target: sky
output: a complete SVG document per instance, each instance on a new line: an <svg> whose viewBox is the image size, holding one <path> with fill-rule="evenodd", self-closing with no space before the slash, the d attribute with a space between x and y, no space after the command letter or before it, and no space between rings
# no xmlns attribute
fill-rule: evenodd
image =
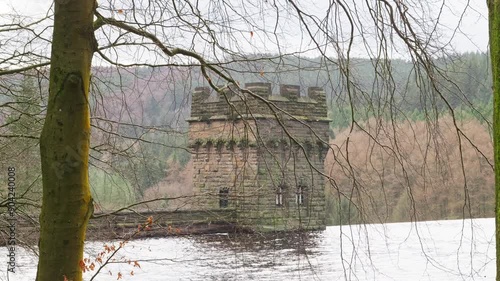
<svg viewBox="0 0 500 281"><path fill-rule="evenodd" d="M462 23L457 30L456 38L453 42L454 47L460 52L465 52L486 51L488 47L488 42L489 38L488 31L488 13L486 4L486 0L474 0L469 3L470 7L468 7L463 15L463 19ZM463 0L459 0L454 3L450 1L453 10L449 11L444 17L443 24L449 26L448 30L448 34L452 34L454 31L452 27L456 27L459 18L461 17L464 10L465 4Z"/></svg>
<svg viewBox="0 0 500 281"><path fill-rule="evenodd" d="M476 0L467 2L467 0L444 0L444 5L440 5L443 0L419 1L425 3L427 10L414 7L417 17L432 18L439 18L440 24L436 32L436 38L442 44L446 44L448 49L459 53L468 52L487 51L488 41L487 9L485 0ZM235 27L243 32L234 35L231 42L227 41L227 46L241 52L254 53L265 52L269 53L278 52L277 40L270 36L264 36L257 31L253 31L251 26L243 21L236 20ZM299 33L294 18L280 17L281 38L279 36L279 51L293 52L297 50L303 51L311 48L311 40L304 39L304 29ZM0 15L15 14L37 18L44 16L51 5L52 1L48 0L0 0ZM171 29L164 33L176 33L177 38L173 42L184 48L191 48L203 54L209 47L205 41L200 38L193 40L188 35L186 40L178 39L184 37L179 30ZM250 1L245 3L260 2L255 7L256 14L260 13L260 19L258 15L256 23L261 19L266 28L273 27L273 14L265 12L266 4L270 5L270 0ZM367 57L366 48L376 49L377 44L376 39L369 39L364 41L355 39L351 57ZM321 15L327 7L329 1L323 0L311 1L301 7L309 13ZM121 58L131 62L138 56L143 60L156 61L157 57L135 51L121 52ZM356 11L361 18L365 17L370 20L368 12L360 0L346 0ZM130 4L130 0L110 0L102 3L102 5L111 3L117 10ZM362 38L361 33L368 38L363 32L371 31L369 22L363 31L358 31L356 38ZM394 48L394 57L405 56L404 52L398 55L398 44ZM308 51L304 53L311 56L319 56L319 51ZM350 33L340 30L345 33L336 39L346 39ZM425 21L414 26L426 30ZM200 0L207 5L211 5L217 1ZM245 1L230 0L226 2L234 2L236 6ZM126 14L119 15L115 13L116 18L127 18ZM164 34L165 38L174 38L169 34ZM409 2L420 3L414 0ZM248 37L251 31L252 38ZM0 45L3 40L0 36ZM377 0L367 1L372 3ZM329 50L334 53L339 51ZM192 42L196 42L194 48ZM344 24L340 21L339 25Z"/></svg>

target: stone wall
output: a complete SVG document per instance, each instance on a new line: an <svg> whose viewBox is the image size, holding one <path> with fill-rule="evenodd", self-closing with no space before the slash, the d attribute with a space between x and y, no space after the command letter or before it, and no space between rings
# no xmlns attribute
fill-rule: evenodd
<svg viewBox="0 0 500 281"><path fill-rule="evenodd" d="M240 92L229 89L219 93L211 93L208 88L197 88L193 96L190 121L189 140L193 153L195 190L201 195L200 208L235 208L238 225L261 231L304 229L320 229L325 227L324 215L325 201L323 176L324 165L328 144L328 123L325 94L322 89L315 87L308 88L308 96L301 95L299 86L281 85L279 95L272 95L271 85L266 83L248 83L245 90ZM221 192L227 187L228 193Z"/></svg>
<svg viewBox="0 0 500 281"><path fill-rule="evenodd" d="M309 87L307 90L307 95L301 95L301 90L299 86L291 85L280 85L280 94L271 92L271 83L248 83L244 85L247 92L240 92L229 88L224 91L219 93L211 92L208 87L197 87L193 93L191 111L191 118L187 121L207 121L221 119L249 118L250 119L266 117L277 117L288 118L291 116L303 120L310 120L315 121L319 120L328 121L327 117L326 94L321 88L315 87Z"/></svg>
<svg viewBox="0 0 500 281"><path fill-rule="evenodd" d="M288 135L281 125L275 120L259 120L258 125L263 139L258 143L258 167L256 184L259 188L258 192L259 196L251 196L240 209L245 210L237 214L239 219L245 218L248 223L257 225L262 228L275 229L294 229L298 228L313 229L324 226L324 212L325 204L324 183L322 174L324 169L323 163L327 152L327 145L313 135L315 133L328 132L328 123L324 122L309 124L303 124L293 121L284 121L284 126L288 132ZM282 205L277 207L276 199L281 187ZM302 197L302 202L298 202L299 193Z"/></svg>
<svg viewBox="0 0 500 281"><path fill-rule="evenodd" d="M238 230L235 223L236 219L236 214L235 209L229 209L201 210L164 211L158 211L123 212L103 217L92 218L89 223L87 234L87 240L93 241L98 240L125 239L133 239L149 237L162 237L176 235L185 235L200 234L222 232L233 232ZM146 230L145 225L151 216L151 223Z"/></svg>
<svg viewBox="0 0 500 281"><path fill-rule="evenodd" d="M203 209L220 208L221 192L224 189L228 189L227 200L229 208L238 208L240 201L245 201L245 190L254 185L256 178L257 168L257 151L255 147L243 147L236 145L225 145L218 147L209 143L195 148L192 157L194 170L193 181L196 192L197 190L198 206Z"/></svg>
<svg viewBox="0 0 500 281"><path fill-rule="evenodd" d="M217 209L170 211L124 211L114 214L107 215L96 213L94 217L90 219L86 236L86 241L96 241L125 240L149 237L160 237L211 233L245 231L245 229L238 228L236 224L236 211L230 207L223 209ZM27 245L29 246L38 244L39 232L38 215L32 215L20 214L16 219L16 239L18 245ZM8 241L8 225L1 222L5 222L6 215L0 216L0 246L6 246ZM151 216L151 223L147 228L144 228L148 221ZM139 225L143 227L139 231Z"/></svg>

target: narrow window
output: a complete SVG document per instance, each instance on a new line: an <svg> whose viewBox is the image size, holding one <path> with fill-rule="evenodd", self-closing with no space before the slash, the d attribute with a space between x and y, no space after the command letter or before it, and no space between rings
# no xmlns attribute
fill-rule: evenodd
<svg viewBox="0 0 500 281"><path fill-rule="evenodd" d="M305 192L305 186L301 185L300 184L297 188L296 195L296 203L299 205L303 205L305 201L304 190Z"/></svg>
<svg viewBox="0 0 500 281"><path fill-rule="evenodd" d="M222 208L227 208L228 206L228 200L229 188L225 187L219 190L219 207Z"/></svg>
<svg viewBox="0 0 500 281"><path fill-rule="evenodd" d="M276 190L275 198L276 200L276 206L283 206L283 185L279 185L277 189Z"/></svg>

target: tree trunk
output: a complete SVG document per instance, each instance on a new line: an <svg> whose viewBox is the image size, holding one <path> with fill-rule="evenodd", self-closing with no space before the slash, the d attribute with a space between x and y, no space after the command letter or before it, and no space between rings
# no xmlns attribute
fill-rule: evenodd
<svg viewBox="0 0 500 281"><path fill-rule="evenodd" d="M490 51L492 69L493 85L493 103L494 107L493 118L493 139L494 151L495 173L495 218L496 240L496 280L500 280L500 75L500 0L488 0L489 18Z"/></svg>
<svg viewBox="0 0 500 281"><path fill-rule="evenodd" d="M37 281L51 281L66 280L78 281L82 280L82 271L79 265L82 259L86 228L89 218L93 211L88 179L89 138L90 134L90 115L88 98L91 62L94 50L93 19L95 0L55 0L54 25L51 58L49 97L47 112L40 140L40 146L42 162L43 190L42 210L40 217L41 231L39 245L40 253L37 276Z"/></svg>

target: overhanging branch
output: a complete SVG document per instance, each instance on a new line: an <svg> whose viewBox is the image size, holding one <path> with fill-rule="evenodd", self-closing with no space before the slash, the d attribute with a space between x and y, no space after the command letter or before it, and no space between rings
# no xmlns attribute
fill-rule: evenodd
<svg viewBox="0 0 500 281"><path fill-rule="evenodd" d="M22 72L36 68L42 67L50 65L50 61L46 62L28 66L22 68L5 70L0 70L0 76L5 75L13 74Z"/></svg>

